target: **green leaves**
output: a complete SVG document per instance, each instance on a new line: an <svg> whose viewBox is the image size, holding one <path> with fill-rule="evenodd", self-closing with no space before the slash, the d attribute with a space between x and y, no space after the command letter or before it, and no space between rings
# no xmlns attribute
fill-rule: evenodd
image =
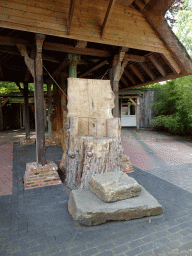
<svg viewBox="0 0 192 256"><path fill-rule="evenodd" d="M167 130L172 133L179 134L187 134L192 133L192 76L185 76L187 77L180 78L173 80L167 82L157 89L155 93L155 101L153 105L156 117L152 121L152 125L159 128Z"/></svg>

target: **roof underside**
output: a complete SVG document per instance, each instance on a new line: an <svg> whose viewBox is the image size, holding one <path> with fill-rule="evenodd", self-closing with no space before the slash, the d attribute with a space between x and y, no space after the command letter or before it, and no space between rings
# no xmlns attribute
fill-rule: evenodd
<svg viewBox="0 0 192 256"><path fill-rule="evenodd" d="M73 29L68 35L62 36L54 36L51 34L47 34L43 45L44 84L47 82L50 74L57 80L61 75L66 79L68 76L67 53L76 53L81 55L81 59L78 64L77 69L77 77L81 78L98 79L109 79L109 71L113 58L119 52L120 46L126 46L127 50L124 58L128 59L119 83L119 87L121 91L137 87L156 82L174 78L185 75L191 74L191 68L188 73L183 66L165 46L165 42L162 43L162 49L166 49L155 51L156 47L142 47L131 45L131 47L116 43L107 44L106 41L95 42L90 36L90 40L80 40L72 35ZM28 55L33 56L35 33L26 31L28 29L18 29L12 28L8 22L0 23L0 78L2 81L27 82L33 82L33 79L28 70L24 61L17 47L17 44L26 44ZM116 4L123 6L123 8L140 12L148 8L154 8L154 6L150 7L151 4L149 0L117 0ZM155 31L155 36L158 37L158 32ZM112 3L114 1L103 1ZM181 51L184 51L180 44ZM191 62L190 58L188 61Z"/></svg>

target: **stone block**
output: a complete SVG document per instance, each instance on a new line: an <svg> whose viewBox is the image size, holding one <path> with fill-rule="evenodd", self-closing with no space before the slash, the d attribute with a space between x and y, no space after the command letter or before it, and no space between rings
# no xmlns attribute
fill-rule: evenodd
<svg viewBox="0 0 192 256"><path fill-rule="evenodd" d="M134 197L139 196L141 192L141 187L134 178L130 177L126 174L120 171L116 171L114 172L110 172L99 174L94 175L90 180L89 183L89 189L94 193L102 200L106 202L113 202Z"/></svg>
<svg viewBox="0 0 192 256"><path fill-rule="evenodd" d="M128 220L135 219L139 218L159 215L163 213L162 207L154 197L142 187L142 191L140 196L127 199L111 203L107 203L98 198L96 195L89 190L80 189L71 191L69 196L68 209L74 220L86 226L97 225L104 223L111 220Z"/></svg>

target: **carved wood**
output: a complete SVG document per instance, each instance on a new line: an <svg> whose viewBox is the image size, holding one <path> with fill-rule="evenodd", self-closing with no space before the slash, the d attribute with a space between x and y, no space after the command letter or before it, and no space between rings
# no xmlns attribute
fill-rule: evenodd
<svg viewBox="0 0 192 256"><path fill-rule="evenodd" d="M114 5L116 1L117 0L110 0L109 3L107 11L102 25L101 30L101 39L104 34L107 24L108 21Z"/></svg>
<svg viewBox="0 0 192 256"><path fill-rule="evenodd" d="M30 59L27 52L26 46L21 44L17 44L17 47L23 57L24 57L25 63L30 71L30 72L34 79L35 74L34 76L34 60Z"/></svg>
<svg viewBox="0 0 192 256"><path fill-rule="evenodd" d="M132 70L138 77L143 83L145 80L143 76L139 70L133 65L135 64L130 64L129 66Z"/></svg>
<svg viewBox="0 0 192 256"><path fill-rule="evenodd" d="M71 34L70 33L70 31L72 20L75 7L75 0L71 0L70 2L70 6L68 18L67 23L67 35Z"/></svg>
<svg viewBox="0 0 192 256"><path fill-rule="evenodd" d="M154 55L151 55L147 57L150 59L150 60L158 70L164 78L165 76L166 78L166 72L162 65L161 65L155 57Z"/></svg>
<svg viewBox="0 0 192 256"><path fill-rule="evenodd" d="M155 80L155 76L151 69L144 63L140 63L140 65L150 77L152 80Z"/></svg>

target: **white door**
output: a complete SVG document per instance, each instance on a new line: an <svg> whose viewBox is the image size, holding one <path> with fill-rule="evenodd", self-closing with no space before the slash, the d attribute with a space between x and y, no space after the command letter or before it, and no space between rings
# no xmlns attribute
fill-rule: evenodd
<svg viewBox="0 0 192 256"><path fill-rule="evenodd" d="M121 108L121 126L124 127L136 126L136 108L134 104L127 99L122 99Z"/></svg>

